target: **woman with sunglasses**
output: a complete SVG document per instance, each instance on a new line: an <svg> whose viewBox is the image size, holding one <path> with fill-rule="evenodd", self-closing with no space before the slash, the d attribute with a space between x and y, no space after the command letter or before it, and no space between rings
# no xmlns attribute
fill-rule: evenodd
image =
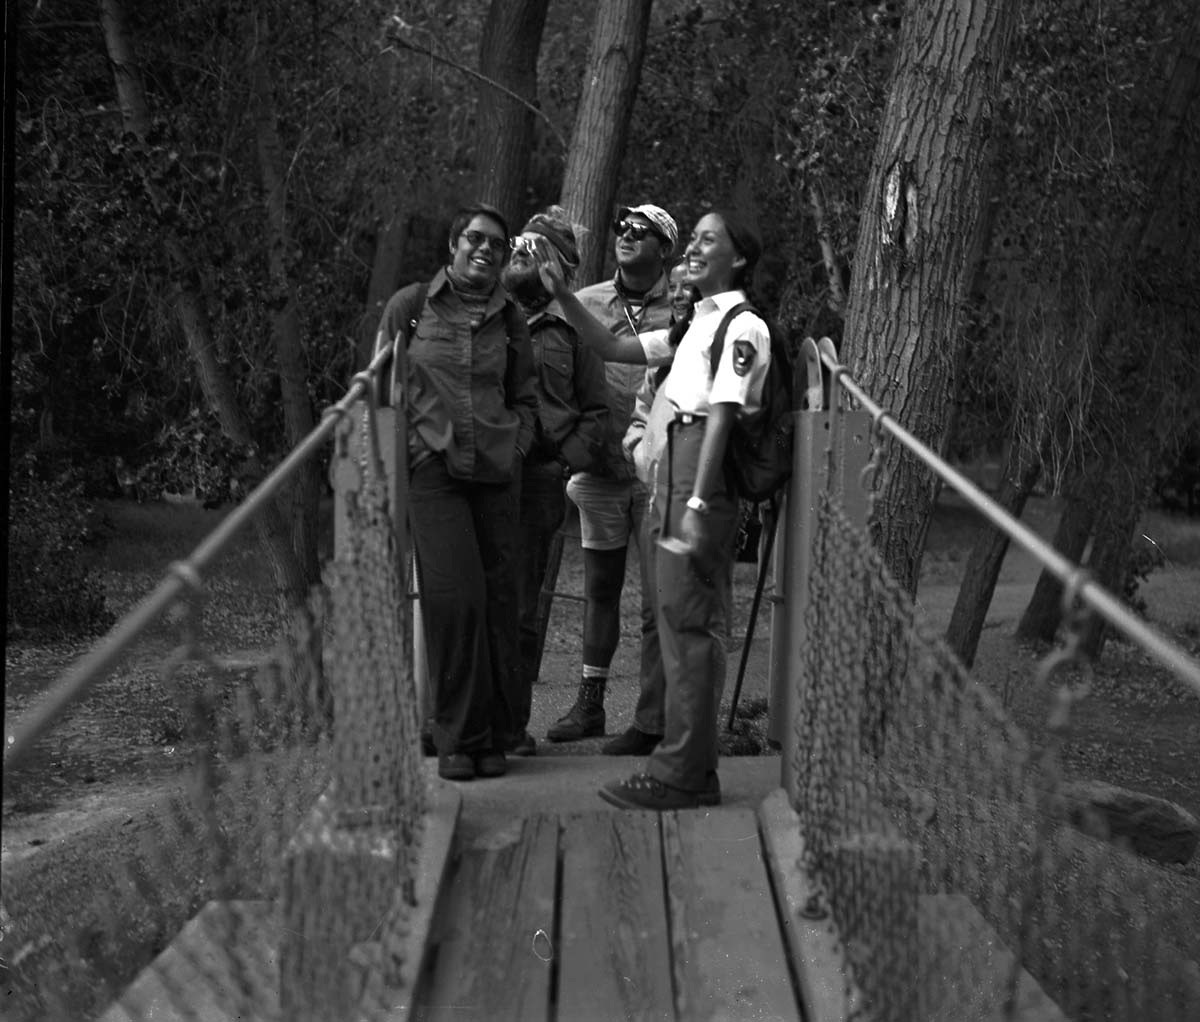
<svg viewBox="0 0 1200 1022"><path fill-rule="evenodd" d="M682 333L676 349L667 330L643 332L634 337L615 337L571 295L551 258L538 259L543 278L581 339L607 360L672 367L661 387L673 407L664 465L659 468L655 498L663 529L656 562L658 630L666 679L665 734L647 760L646 772L602 787L600 796L621 808L671 810L719 803L717 719L725 675L725 649L738 505L724 466L729 435L737 416L753 414L760 406L770 355L769 330L754 312L742 312L731 320L715 375L710 368L710 348L725 313L747 299L747 288L762 247L756 230L732 212L712 212L698 220L684 254L688 279L698 295L689 323L671 329Z"/></svg>
<svg viewBox="0 0 1200 1022"><path fill-rule="evenodd" d="M480 203L459 210L450 227L447 264L426 284L412 284L396 293L385 306L376 345L406 344L409 490L408 512L420 583L420 597L433 699L432 733L442 777L454 781L506 772L505 748L513 741L513 704L521 686L517 615L516 536L522 460L531 446L537 409L536 382L529 333L523 312L498 281L510 249L507 223L498 210Z"/></svg>

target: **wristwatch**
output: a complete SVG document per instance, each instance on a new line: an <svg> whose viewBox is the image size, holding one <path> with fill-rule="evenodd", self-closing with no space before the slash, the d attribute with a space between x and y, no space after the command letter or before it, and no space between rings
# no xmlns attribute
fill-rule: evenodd
<svg viewBox="0 0 1200 1022"><path fill-rule="evenodd" d="M702 515L707 515L709 510L708 503L699 496L693 495L686 501L686 507L697 512Z"/></svg>

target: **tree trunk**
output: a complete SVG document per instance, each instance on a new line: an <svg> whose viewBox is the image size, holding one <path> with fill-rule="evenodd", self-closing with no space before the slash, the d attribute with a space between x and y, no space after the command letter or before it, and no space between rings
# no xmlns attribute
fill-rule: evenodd
<svg viewBox="0 0 1200 1022"><path fill-rule="evenodd" d="M313 431L314 418L307 386L308 371L304 352L298 302L287 264L289 248L283 150L274 112L274 104L263 55L257 45L252 52L255 105L255 128L267 223L268 265L275 307L272 330L279 377L287 445L294 448ZM309 584L319 581L317 542L320 463L311 458L298 472L289 490L292 504L293 545Z"/></svg>
<svg viewBox="0 0 1200 1022"><path fill-rule="evenodd" d="M984 622L993 597L998 578L1009 543L1008 535L986 523L971 551L946 633L946 641L959 660L969 668L973 663ZM1041 460L1033 460L1017 480L1012 478L1012 459L996 501L1013 516L1019 518L1026 502L1041 472Z"/></svg>
<svg viewBox="0 0 1200 1022"><path fill-rule="evenodd" d="M127 26L123 4L115 0L101 0L100 7L102 28L112 69L125 132L144 139L150 128L150 119L140 67L136 64Z"/></svg>
<svg viewBox="0 0 1200 1022"><path fill-rule="evenodd" d="M581 262L575 282L583 286L595 282L601 274L613 205L644 57L652 0L613 0L597 5L591 44L565 170L561 202L586 229L579 239Z"/></svg>
<svg viewBox="0 0 1200 1022"><path fill-rule="evenodd" d="M396 206L377 235L365 307L357 338L355 367L360 370L368 365L374 350L375 337L386 302L397 289L400 267L409 234L411 218L406 209Z"/></svg>
<svg viewBox="0 0 1200 1022"><path fill-rule="evenodd" d="M1200 11L1198 7L1184 33L1159 111L1153 148L1144 162L1151 170L1144 200L1137 203L1113 241L1105 264L1109 274L1101 281L1092 304L1096 311L1085 346L1093 353L1088 361L1099 366L1101 389L1120 395L1109 408L1118 429L1131 422L1136 427L1122 434L1128 442L1088 461L1080 473L1075 486L1090 497L1085 508L1073 509L1069 503L1060 523L1054 546L1078 563L1092 533L1098 506L1116 507L1110 473L1133 471L1122 466L1156 466L1170 427L1158 421L1165 413L1162 395L1172 387L1181 387L1186 401L1189 384L1178 379L1182 366L1147 353L1145 358L1111 357L1119 319L1123 280L1143 259L1154 216L1163 207L1172 173L1187 162L1188 118L1200 90ZM1098 532L1093 558L1098 582L1102 575L1113 579L1108 588L1121 593L1129 558L1131 533L1144 507L1145 485L1126 490L1133 505L1124 509L1125 522L1114 521ZM1018 637L1052 639L1061 618L1061 586L1053 576L1043 571L1017 628ZM1090 625L1084 641L1097 657L1105 640L1100 623ZM1161 399L1151 411L1142 405L1136 395L1154 393ZM1115 378L1131 365L1137 384ZM1096 431L1103 436L1114 427L1109 424ZM1180 209L1187 209L1187 195L1182 197Z"/></svg>
<svg viewBox="0 0 1200 1022"><path fill-rule="evenodd" d="M166 232L161 243L171 272L174 309L190 353L196 365L205 398L216 413L226 435L238 444L252 445L252 434L237 398L235 385L216 356L216 346L199 289L196 285L190 260L176 239ZM143 138L150 122L149 107L139 69L133 59L133 47L127 32L123 6L116 0L102 0L101 14L106 46L113 67L125 126ZM287 525L276 506L270 504L255 520L256 531L273 571L277 596L282 610L304 604L308 596L304 574L292 548ZM147 199L157 211L161 205L158 196L148 190Z"/></svg>
<svg viewBox="0 0 1200 1022"><path fill-rule="evenodd" d="M1052 641L1061 622L1063 586L1053 574L1044 570L1039 577L1032 596L1017 626L1016 634L1019 639L1030 641ZM1059 519L1052 545L1062 556L1075 563L1080 562L1088 544L1096 517L1096 503L1091 494L1085 493L1068 499Z"/></svg>
<svg viewBox="0 0 1200 1022"><path fill-rule="evenodd" d="M1094 580L1115 595L1123 598L1134 532L1143 509L1145 489L1143 474L1109 461L1108 482L1103 491L1109 495L1093 531L1092 549L1088 562L1088 568ZM1082 650L1093 659L1099 659L1108 634L1107 622L1097 614L1091 614L1083 627ZM1118 472L1125 478L1119 481L1113 478Z"/></svg>
<svg viewBox="0 0 1200 1022"><path fill-rule="evenodd" d="M972 281L990 152L992 109L1018 9L1018 0L914 0L905 10L896 59L861 216L844 339L844 357L867 391L934 451L944 448L947 410L954 394L961 305ZM900 584L915 593L928 524L937 491L930 473L895 447L887 454L887 482L874 532L887 566Z"/></svg>
<svg viewBox="0 0 1200 1022"><path fill-rule="evenodd" d="M492 0L484 28L480 62L480 73L489 81L481 84L478 112L475 150L480 160L476 175L476 198L499 208L515 231L527 210L525 194L534 138L533 111L491 84L496 82L533 105L536 101L537 61L550 0Z"/></svg>

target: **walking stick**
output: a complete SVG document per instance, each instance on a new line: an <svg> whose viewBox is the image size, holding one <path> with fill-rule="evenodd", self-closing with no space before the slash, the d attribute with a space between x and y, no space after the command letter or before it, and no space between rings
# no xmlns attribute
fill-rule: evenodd
<svg viewBox="0 0 1200 1022"><path fill-rule="evenodd" d="M773 496L769 504L769 521L765 524L768 530L759 567L746 635L744 641L734 690L731 701L727 730L732 730L737 706L747 664L758 612L762 596L767 568L769 564L773 547L778 513L778 498Z"/></svg>

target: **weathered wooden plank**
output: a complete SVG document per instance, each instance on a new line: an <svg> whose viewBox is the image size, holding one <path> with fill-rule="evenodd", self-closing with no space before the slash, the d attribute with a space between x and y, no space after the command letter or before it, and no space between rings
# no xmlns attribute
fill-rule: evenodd
<svg viewBox="0 0 1200 1022"><path fill-rule="evenodd" d="M965 895L921 895L918 904L918 940L922 996L920 1017L931 1022L957 1022L961 1019L970 1019L974 1022L1065 1022L1065 1015L1027 972L1021 968L1018 979L1016 1008L1011 1016L1004 1012L1014 956Z"/></svg>
<svg viewBox="0 0 1200 1022"><path fill-rule="evenodd" d="M554 816L532 816L464 851L444 902L439 908L428 982L418 994L418 1017L434 1022L539 1022L549 1017L551 968L556 940L554 918L557 863L558 822Z"/></svg>
<svg viewBox="0 0 1200 1022"><path fill-rule="evenodd" d="M649 813L600 812L565 818L562 839L562 897L560 934L557 950L559 958L558 1017L563 1022L586 1019L590 1022L664 1022L675 1019L672 989L670 946L666 922L659 816Z"/></svg>
<svg viewBox="0 0 1200 1022"><path fill-rule="evenodd" d="M758 811L766 858L785 939L798 985L806 1022L846 1022L861 1002L861 993L848 983L845 959L830 918L829 907L803 867L804 843L797 814L792 808L784 789L778 789L763 801Z"/></svg>
<svg viewBox="0 0 1200 1022"><path fill-rule="evenodd" d="M794 1022L801 1017L764 861L755 812L745 808L665 814L662 821L664 856L679 1018L694 1022L701 1020L784 1020Z"/></svg>
<svg viewBox="0 0 1200 1022"><path fill-rule="evenodd" d="M262 1022L279 1019L279 923L274 904L263 901L211 901L188 922L172 942L105 1013L99 1022L233 1022L238 1019L251 1019Z"/></svg>

